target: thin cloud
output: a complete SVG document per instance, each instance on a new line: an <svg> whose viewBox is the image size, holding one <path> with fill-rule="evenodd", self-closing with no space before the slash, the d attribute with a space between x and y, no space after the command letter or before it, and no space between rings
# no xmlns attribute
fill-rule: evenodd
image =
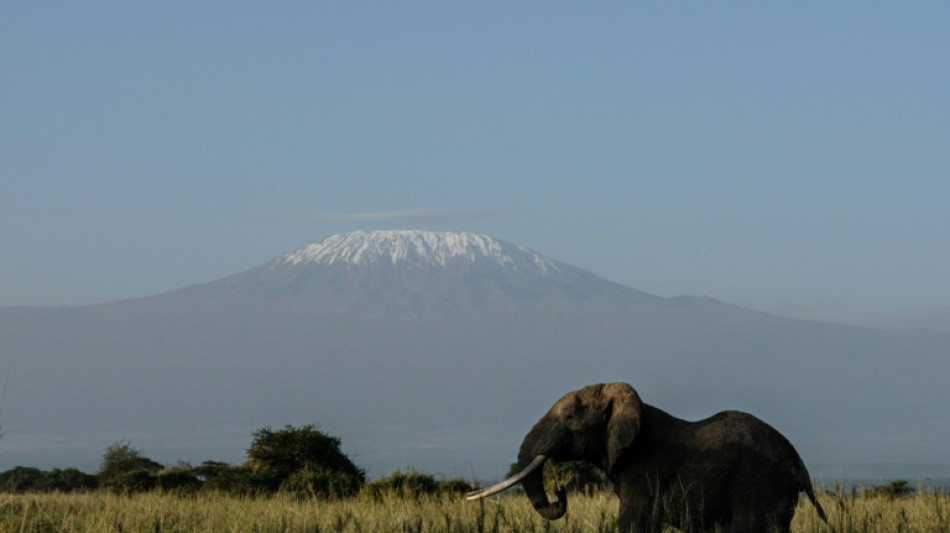
<svg viewBox="0 0 950 533"><path fill-rule="evenodd" d="M329 223L374 223L393 222L424 223L428 224L439 223L453 223L493 218L508 217L510 213L498 210L471 210L436 208L418 209L378 212L346 213L308 213L301 217L306 219Z"/></svg>

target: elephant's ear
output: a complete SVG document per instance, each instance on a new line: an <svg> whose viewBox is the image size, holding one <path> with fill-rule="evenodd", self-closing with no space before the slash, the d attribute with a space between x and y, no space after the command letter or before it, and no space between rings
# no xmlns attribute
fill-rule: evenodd
<svg viewBox="0 0 950 533"><path fill-rule="evenodd" d="M607 464L608 472L613 470L616 462L624 450L632 444L640 429L643 405L636 391L627 383L613 383L605 386L604 393L607 400L608 419L607 426Z"/></svg>

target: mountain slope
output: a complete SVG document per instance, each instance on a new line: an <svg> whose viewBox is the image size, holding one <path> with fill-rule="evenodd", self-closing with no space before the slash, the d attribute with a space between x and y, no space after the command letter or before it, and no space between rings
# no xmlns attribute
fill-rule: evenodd
<svg viewBox="0 0 950 533"><path fill-rule="evenodd" d="M17 463L94 468L103 449L118 439L130 439L161 461L241 460L252 431L261 426L317 422L344 439L344 447L375 476L411 464L428 471L488 477L502 474L524 433L554 400L566 391L597 381L629 381L646 400L679 415L698 418L729 407L756 412L790 436L809 463L940 461L946 456L950 424L944 378L950 374L950 335L928 332L889 332L784 319L703 298L658 298L502 241L469 233L353 232L301 247L254 269L216 281L149 297L81 308L0 308L0 365L10 381L4 405L0 469Z"/></svg>
<svg viewBox="0 0 950 533"><path fill-rule="evenodd" d="M407 311L413 316L423 312L438 316L456 309L510 306L511 302L560 300L573 301L604 299L656 303L662 299L608 281L587 271L549 259L527 249L490 237L465 233L406 231L375 231L336 235L289 252L257 268L210 283L190 287L148 299L157 307L165 302L178 307L185 301L196 307L251 304L255 305L304 306L300 312L339 315L374 315Z"/></svg>

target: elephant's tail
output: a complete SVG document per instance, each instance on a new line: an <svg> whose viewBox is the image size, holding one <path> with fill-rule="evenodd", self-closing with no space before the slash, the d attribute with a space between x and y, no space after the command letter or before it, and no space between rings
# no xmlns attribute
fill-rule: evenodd
<svg viewBox="0 0 950 533"><path fill-rule="evenodd" d="M828 519L815 494L812 484L808 483L804 488L804 490L808 498L814 506L819 517L827 524L829 524Z"/></svg>
<svg viewBox="0 0 950 533"><path fill-rule="evenodd" d="M805 492L809 500L814 506L818 515L824 523L830 525L827 517L815 494L813 483L803 462L796 452L794 452L797 463L793 468L795 472L794 475L800 487L801 491Z"/></svg>

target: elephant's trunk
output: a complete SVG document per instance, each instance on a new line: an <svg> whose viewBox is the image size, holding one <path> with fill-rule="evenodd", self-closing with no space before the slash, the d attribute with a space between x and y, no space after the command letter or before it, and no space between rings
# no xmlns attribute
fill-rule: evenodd
<svg viewBox="0 0 950 533"><path fill-rule="evenodd" d="M560 518L566 513L567 507L567 500L565 490L559 487L556 491L557 500L552 502L548 498L544 487L543 466L533 470L524 477L521 482L524 490L535 510L543 517L548 520L555 520Z"/></svg>

